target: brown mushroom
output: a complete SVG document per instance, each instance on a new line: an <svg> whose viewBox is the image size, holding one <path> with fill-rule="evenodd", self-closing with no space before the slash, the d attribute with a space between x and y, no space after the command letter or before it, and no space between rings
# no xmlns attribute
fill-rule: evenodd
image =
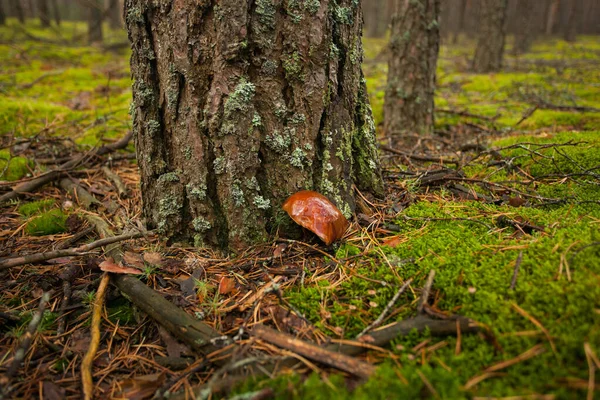
<svg viewBox="0 0 600 400"><path fill-rule="evenodd" d="M314 191L305 190L296 193L289 197L283 205L283 208L295 222L314 233L326 244L329 245L343 236L349 224L347 220L338 208L326 197Z"/></svg>

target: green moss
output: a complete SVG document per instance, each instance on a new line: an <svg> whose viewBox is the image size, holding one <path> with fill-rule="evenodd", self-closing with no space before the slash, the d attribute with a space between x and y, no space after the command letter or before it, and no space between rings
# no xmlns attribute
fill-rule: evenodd
<svg viewBox="0 0 600 400"><path fill-rule="evenodd" d="M44 199L46 200L41 200L27 203L20 205L18 209L18 213L24 217L29 217L33 215L37 214L41 212L47 211L53 207L56 202L52 199Z"/></svg>
<svg viewBox="0 0 600 400"><path fill-rule="evenodd" d="M29 235L41 236L66 232L66 223L67 215L59 209L54 209L49 211L44 212L28 221L25 230Z"/></svg>
<svg viewBox="0 0 600 400"><path fill-rule="evenodd" d="M29 174L32 164L27 158L21 157L11 157L9 152L5 151L0 151L0 180L13 181L19 180Z"/></svg>

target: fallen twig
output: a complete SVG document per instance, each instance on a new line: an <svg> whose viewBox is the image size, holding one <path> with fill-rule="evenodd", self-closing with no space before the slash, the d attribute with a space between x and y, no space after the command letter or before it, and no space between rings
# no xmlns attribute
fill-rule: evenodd
<svg viewBox="0 0 600 400"><path fill-rule="evenodd" d="M102 311L104 304L104 300L110 279L110 273L104 273L96 294L93 309L91 327L91 341L88 349L82 361L81 368L81 373L82 387L85 400L91 400L93 397L93 393L94 389L93 384L92 368L94 359L100 343L100 326L102 315Z"/></svg>
<svg viewBox="0 0 600 400"><path fill-rule="evenodd" d="M460 164L459 160L451 158L445 158L441 156L439 157L419 155L412 154L389 147L384 145L379 145L380 149L395 154L404 156L412 159L417 161L428 162L433 162L451 164Z"/></svg>
<svg viewBox="0 0 600 400"><path fill-rule="evenodd" d="M136 232L117 236L104 238L75 248L39 253L0 260L0 271L17 266L45 261L52 259L63 257L79 256L87 254L91 250L111 244L126 240L143 237L145 234L141 232Z"/></svg>
<svg viewBox="0 0 600 400"><path fill-rule="evenodd" d="M68 171L79 166L87 164L94 156L100 156L125 148L133 136L131 131L117 142L106 145L79 156L61 165L56 169L43 174L30 180L19 183L11 191L0 196L0 204L10 200L15 199L22 194L34 191L40 187L56 180L64 175Z"/></svg>
<svg viewBox="0 0 600 400"><path fill-rule="evenodd" d="M113 184L117 191L119 198L123 198L127 197L127 188L122 181L118 175L105 166L103 166L102 169L103 172L106 176Z"/></svg>
<svg viewBox="0 0 600 400"><path fill-rule="evenodd" d="M291 336L274 330L263 325L255 325L251 331L252 335L262 340L301 355L307 358L352 374L362 378L367 378L372 375L375 369L372 365L341 353L332 351L314 344L309 343Z"/></svg>
<svg viewBox="0 0 600 400"><path fill-rule="evenodd" d="M6 398L10 392L10 382L15 376L28 351L38 327L42 319L47 303L49 302L52 295L52 291L42 293L37 311L33 316L28 326L27 332L23 335L21 343L19 347L16 351L12 362L4 375L0 377L0 385L2 388L0 391L0 400Z"/></svg>
<svg viewBox="0 0 600 400"><path fill-rule="evenodd" d="M393 297L388 303L385 308L376 320L374 321L368 326L361 331L356 337L358 339L366 333L378 326L382 323L385 318L397 301L400 296L406 289L410 284L412 282L412 278L408 279L399 289Z"/></svg>
<svg viewBox="0 0 600 400"><path fill-rule="evenodd" d="M435 275L435 270L430 270L430 271L425 284L423 288L422 292L417 309L417 313L420 315L423 314L423 310L425 305L427 304L429 296Z"/></svg>
<svg viewBox="0 0 600 400"><path fill-rule="evenodd" d="M509 289L513 291L516 285L518 273L519 271L523 256L523 252L521 251L520 251L516 261L512 278L511 283Z"/></svg>

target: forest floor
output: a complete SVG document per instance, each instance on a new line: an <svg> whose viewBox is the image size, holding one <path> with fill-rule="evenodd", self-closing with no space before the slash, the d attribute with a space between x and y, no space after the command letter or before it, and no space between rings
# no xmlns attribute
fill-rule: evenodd
<svg viewBox="0 0 600 400"><path fill-rule="evenodd" d="M26 184L43 174L52 184L3 202L0 220L0 398L81 398L81 362L91 343L90 327L100 322L99 350L92 366L97 398L149 398L157 391L203 391L202 396L249 398L491 398L564 399L600 396L600 242L600 40L581 36L573 45L553 38L536 43L529 53L516 57L508 53L503 73L474 75L467 71L474 44L465 38L457 45L443 45L440 53L435 136L403 136L403 145L392 149L382 146L388 197L375 202L365 200L342 244L329 249L314 241L302 242L279 239L228 258L200 249L166 246L153 236L116 243L104 249L77 248L84 243L140 229L139 177L128 138L131 91L127 50L116 51L126 40L124 32L110 32L103 47L79 44L86 26L65 22L60 29L42 30L33 22L22 28L9 19L9 26L0 28L0 195L5 197L16 184ZM141 300L110 287L102 306L95 301L103 267L121 268L106 258L116 248L124 251L123 264L137 269L141 281L199 322L230 338L245 330L234 343L198 359L188 345L175 340L163 321L139 311ZM376 122L380 125L386 78L385 39L366 39L364 68ZM326 358L334 344L360 347L368 353L336 363L299 350L308 342L320 344ZM301 363L268 378L240 379L235 372L253 364L260 368L292 357ZM68 249L59 257L9 266L14 257ZM298 338L280 345L258 326L265 325ZM391 328L402 334L380 340ZM457 315L478 323L463 326Z"/></svg>

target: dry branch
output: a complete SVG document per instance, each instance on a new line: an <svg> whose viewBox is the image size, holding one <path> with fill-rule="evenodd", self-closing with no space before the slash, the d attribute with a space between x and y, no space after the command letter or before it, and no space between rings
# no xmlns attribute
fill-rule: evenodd
<svg viewBox="0 0 600 400"><path fill-rule="evenodd" d="M81 256L94 249L122 241L143 237L145 233L137 232L102 239L74 248L62 250L57 250L49 252L39 253L0 260L0 271L6 269L31 263L36 263L62 257Z"/></svg>
<svg viewBox="0 0 600 400"><path fill-rule="evenodd" d="M110 279L110 274L104 273L97 292L93 307L93 310L91 326L91 341L88 349L82 361L81 368L81 376L83 392L85 400L91 400L93 397L93 391L94 391L92 370L93 362L99 346L101 337L100 330L104 300Z"/></svg>
<svg viewBox="0 0 600 400"><path fill-rule="evenodd" d="M38 309L32 318L28 326L27 332L23 336L23 338L19 347L16 351L12 362L8 368L6 374L0 377L0 400L6 398L10 392L10 382L15 376L28 351L33 339L34 334L37 330L38 326L42 319L46 306L52 295L52 291L48 291L43 293L40 299Z"/></svg>
<svg viewBox="0 0 600 400"><path fill-rule="evenodd" d="M43 174L33 179L19 183L11 191L0 196L0 204L17 198L22 194L34 191L40 187L56 180L63 176L66 172L75 168L86 164L95 156L101 156L125 148L128 144L132 137L132 132L130 132L118 141L101 147L79 156L61 165L56 169Z"/></svg>
<svg viewBox="0 0 600 400"><path fill-rule="evenodd" d="M301 355L307 358L352 374L362 378L367 378L372 375L375 369L372 365L341 353L332 351L314 344L308 343L294 337L274 330L263 325L257 325L252 328L251 334L256 337L262 340Z"/></svg>

